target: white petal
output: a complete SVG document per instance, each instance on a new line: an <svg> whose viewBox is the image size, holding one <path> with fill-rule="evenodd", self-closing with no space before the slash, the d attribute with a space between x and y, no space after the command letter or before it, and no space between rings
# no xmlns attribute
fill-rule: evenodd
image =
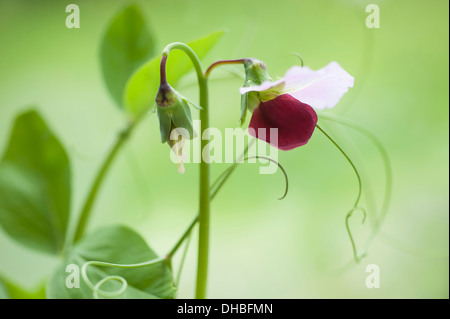
<svg viewBox="0 0 450 319"><path fill-rule="evenodd" d="M263 84L257 86L241 87L239 90L240 94L244 94L252 91L256 91L259 92L267 90L272 88L284 82L284 80L279 80L275 81L266 81L262 83Z"/></svg>
<svg viewBox="0 0 450 319"><path fill-rule="evenodd" d="M334 107L348 90L349 87L353 87L354 83L354 78L349 74L336 62L332 62L323 68L316 71L312 70L308 67L303 67L295 66L289 69L286 73L284 79L286 83L285 91L300 101L309 105L318 110Z"/></svg>

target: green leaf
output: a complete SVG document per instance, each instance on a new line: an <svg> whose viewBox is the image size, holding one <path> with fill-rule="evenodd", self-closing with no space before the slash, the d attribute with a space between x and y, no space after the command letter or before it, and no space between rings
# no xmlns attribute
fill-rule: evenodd
<svg viewBox="0 0 450 319"><path fill-rule="evenodd" d="M17 116L6 151L0 163L0 224L12 238L29 247L43 251L57 254L63 249L70 208L70 169L69 160L64 148L36 111L29 111Z"/></svg>
<svg viewBox="0 0 450 319"><path fill-rule="evenodd" d="M9 291L8 290L6 285L0 280L0 299L10 299Z"/></svg>
<svg viewBox="0 0 450 319"><path fill-rule="evenodd" d="M124 93L124 103L128 111L134 115L140 115L151 108L155 103L155 99L159 85L160 61L161 57L154 58L142 66L132 75L127 84ZM167 74L168 82L174 87L177 81L192 68L192 63L186 55L182 52L177 50L170 53L167 65ZM203 58L216 43L223 34L223 31L218 31L207 36L187 43L192 48L199 58Z"/></svg>
<svg viewBox="0 0 450 319"><path fill-rule="evenodd" d="M147 28L144 17L137 6L133 4L126 7L113 18L102 40L100 55L103 74L108 90L118 105L122 108L122 98L125 85L129 77L137 68L154 55L155 42L152 35Z"/></svg>
<svg viewBox="0 0 450 319"><path fill-rule="evenodd" d="M158 257L154 251L149 247L141 236L129 228L122 226L115 226L102 229L83 238L74 248L49 281L47 291L47 298L73 298L77 299L93 298L93 292L81 277L79 288L66 288L66 277L71 274L65 271L68 264L74 264L81 268L86 261L99 261L120 264L134 264L149 261ZM125 268L103 267L91 265L87 269L88 278L94 285L99 281L111 275L123 277L127 282L127 289L119 298L174 298L176 292L171 271L164 261L156 264L135 268ZM109 291L118 290L122 284L118 282L110 282L100 289Z"/></svg>
<svg viewBox="0 0 450 319"><path fill-rule="evenodd" d="M0 276L0 299L45 299L45 285L40 285L30 290L31 289L26 290L14 283L7 279Z"/></svg>

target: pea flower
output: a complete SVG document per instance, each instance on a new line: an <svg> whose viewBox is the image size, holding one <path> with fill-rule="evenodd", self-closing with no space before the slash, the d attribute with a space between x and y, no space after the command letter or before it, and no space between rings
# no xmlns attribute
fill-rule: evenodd
<svg viewBox="0 0 450 319"><path fill-rule="evenodd" d="M283 78L275 81L268 76L265 64L261 61L254 59L247 59L244 63L246 71L246 78L244 87L239 88L242 95L241 114L241 123L244 122L247 111L253 112L249 126L251 135L265 141L282 150L289 150L306 144L313 134L317 121L317 115L314 109L319 110L334 107L354 83L354 78L349 74L336 62L332 62L320 70L315 71L307 67L294 66L288 70ZM259 134L258 129L278 128L278 141L272 141L269 134Z"/></svg>

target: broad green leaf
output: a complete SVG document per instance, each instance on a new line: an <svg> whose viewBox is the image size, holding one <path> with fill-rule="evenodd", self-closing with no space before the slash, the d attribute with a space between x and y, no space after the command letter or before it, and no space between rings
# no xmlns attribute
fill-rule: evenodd
<svg viewBox="0 0 450 319"><path fill-rule="evenodd" d="M6 285L0 280L0 299L10 299L9 291L8 290Z"/></svg>
<svg viewBox="0 0 450 319"><path fill-rule="evenodd" d="M0 299L45 299L45 285L40 285L35 288L30 290L26 290L14 283L4 278L0 278Z"/></svg>
<svg viewBox="0 0 450 319"><path fill-rule="evenodd" d="M8 284L8 286L10 293L11 299L46 299L45 290L45 285L41 285L41 286L30 291L27 291L22 288L12 284Z"/></svg>
<svg viewBox="0 0 450 319"><path fill-rule="evenodd" d="M110 93L119 106L122 107L122 98L125 85L129 77L137 68L154 55L154 42L153 37L146 26L145 19L136 5L133 4L128 6L118 13L112 20L102 40L101 49L101 64L105 82Z"/></svg>
<svg viewBox="0 0 450 319"><path fill-rule="evenodd" d="M114 226L102 229L85 237L77 244L51 278L48 284L47 291L48 298L65 298L77 299L93 298L93 292L82 279L80 273L80 288L67 288L66 279L70 272L66 272L67 265L72 264L77 265L80 269L86 261L99 261L120 264L134 264L152 260L158 257L154 251L148 246L142 237L132 230L123 226ZM120 268L89 266L87 270L88 279L94 284L110 275L121 276L128 282L127 290L117 298L174 298L176 292L171 272L166 263L161 262L157 264L136 268ZM108 282L101 290L118 290L122 284L118 282Z"/></svg>
<svg viewBox="0 0 450 319"><path fill-rule="evenodd" d="M35 249L56 254L60 252L63 246L68 222L70 203L70 168L68 156L59 141L36 111L28 111L18 116L15 122L6 151L0 163L0 224L8 235L22 244Z"/></svg>
<svg viewBox="0 0 450 319"><path fill-rule="evenodd" d="M161 57L159 56L149 61L138 69L130 78L126 86L124 93L124 103L128 111L134 115L140 115L155 105L155 99L159 85L160 63ZM192 63L187 56L182 52L177 50L170 53L167 64L167 76L169 84L175 86L177 81L192 68ZM207 36L187 43L195 52L199 58L203 58L224 33L220 31L211 34Z"/></svg>

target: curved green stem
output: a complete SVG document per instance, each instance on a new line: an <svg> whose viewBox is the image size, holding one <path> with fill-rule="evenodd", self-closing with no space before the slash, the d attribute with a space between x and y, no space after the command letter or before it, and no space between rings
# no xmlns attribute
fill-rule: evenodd
<svg viewBox="0 0 450 319"><path fill-rule="evenodd" d="M199 215L197 214L196 216L182 235L170 251L167 255L167 259L171 259L176 252L180 247L185 240L187 238L188 238L191 232L197 223L199 219Z"/></svg>
<svg viewBox="0 0 450 319"><path fill-rule="evenodd" d="M199 191L199 230L198 253L196 289L195 298L202 299L206 298L207 279L208 271L209 238L210 210L210 199L209 194L210 182L209 151L207 150L208 140L201 138L201 146L200 150L205 150L205 152L201 152ZM209 125L208 91L207 78L202 69L199 59L193 50L186 44L179 42L174 42L165 47L162 53L164 64L165 62L165 57L168 57L170 51L177 49L186 53L191 60L193 64L197 74L199 89L199 95L200 99L199 103L202 108L200 112L200 136L203 137L203 134Z"/></svg>
<svg viewBox="0 0 450 319"><path fill-rule="evenodd" d="M182 271L187 254L189 249L190 243L192 237L192 233L191 231L187 238L184 250L178 269L178 273L175 280L175 286L178 287L179 287L179 285L181 278Z"/></svg>
<svg viewBox="0 0 450 319"><path fill-rule="evenodd" d="M76 227L74 236L70 243L71 244L81 239L84 234L96 198L103 182L111 165L119 152L129 137L131 133L138 123L142 116L135 120L131 121L128 125L118 136L114 144L109 153L98 172L93 184L90 190L87 198L84 204Z"/></svg>
<svg viewBox="0 0 450 319"><path fill-rule="evenodd" d="M198 57L195 53L187 44L180 42L173 42L165 47L162 52L163 61L164 58L169 56L170 51L175 50L180 50L184 52L191 60L197 74L198 81L200 93L207 91L207 87L205 91L206 77L203 72L200 61ZM202 103L201 105L202 100L201 93L200 96L200 105L203 107ZM207 99L202 101L207 103ZM205 97L207 98L207 93Z"/></svg>
<svg viewBox="0 0 450 319"><path fill-rule="evenodd" d="M222 65L237 64L241 64L245 63L246 59L236 59L232 60L221 60L216 62L209 66L205 73L205 76L208 77L212 70L216 67Z"/></svg>

